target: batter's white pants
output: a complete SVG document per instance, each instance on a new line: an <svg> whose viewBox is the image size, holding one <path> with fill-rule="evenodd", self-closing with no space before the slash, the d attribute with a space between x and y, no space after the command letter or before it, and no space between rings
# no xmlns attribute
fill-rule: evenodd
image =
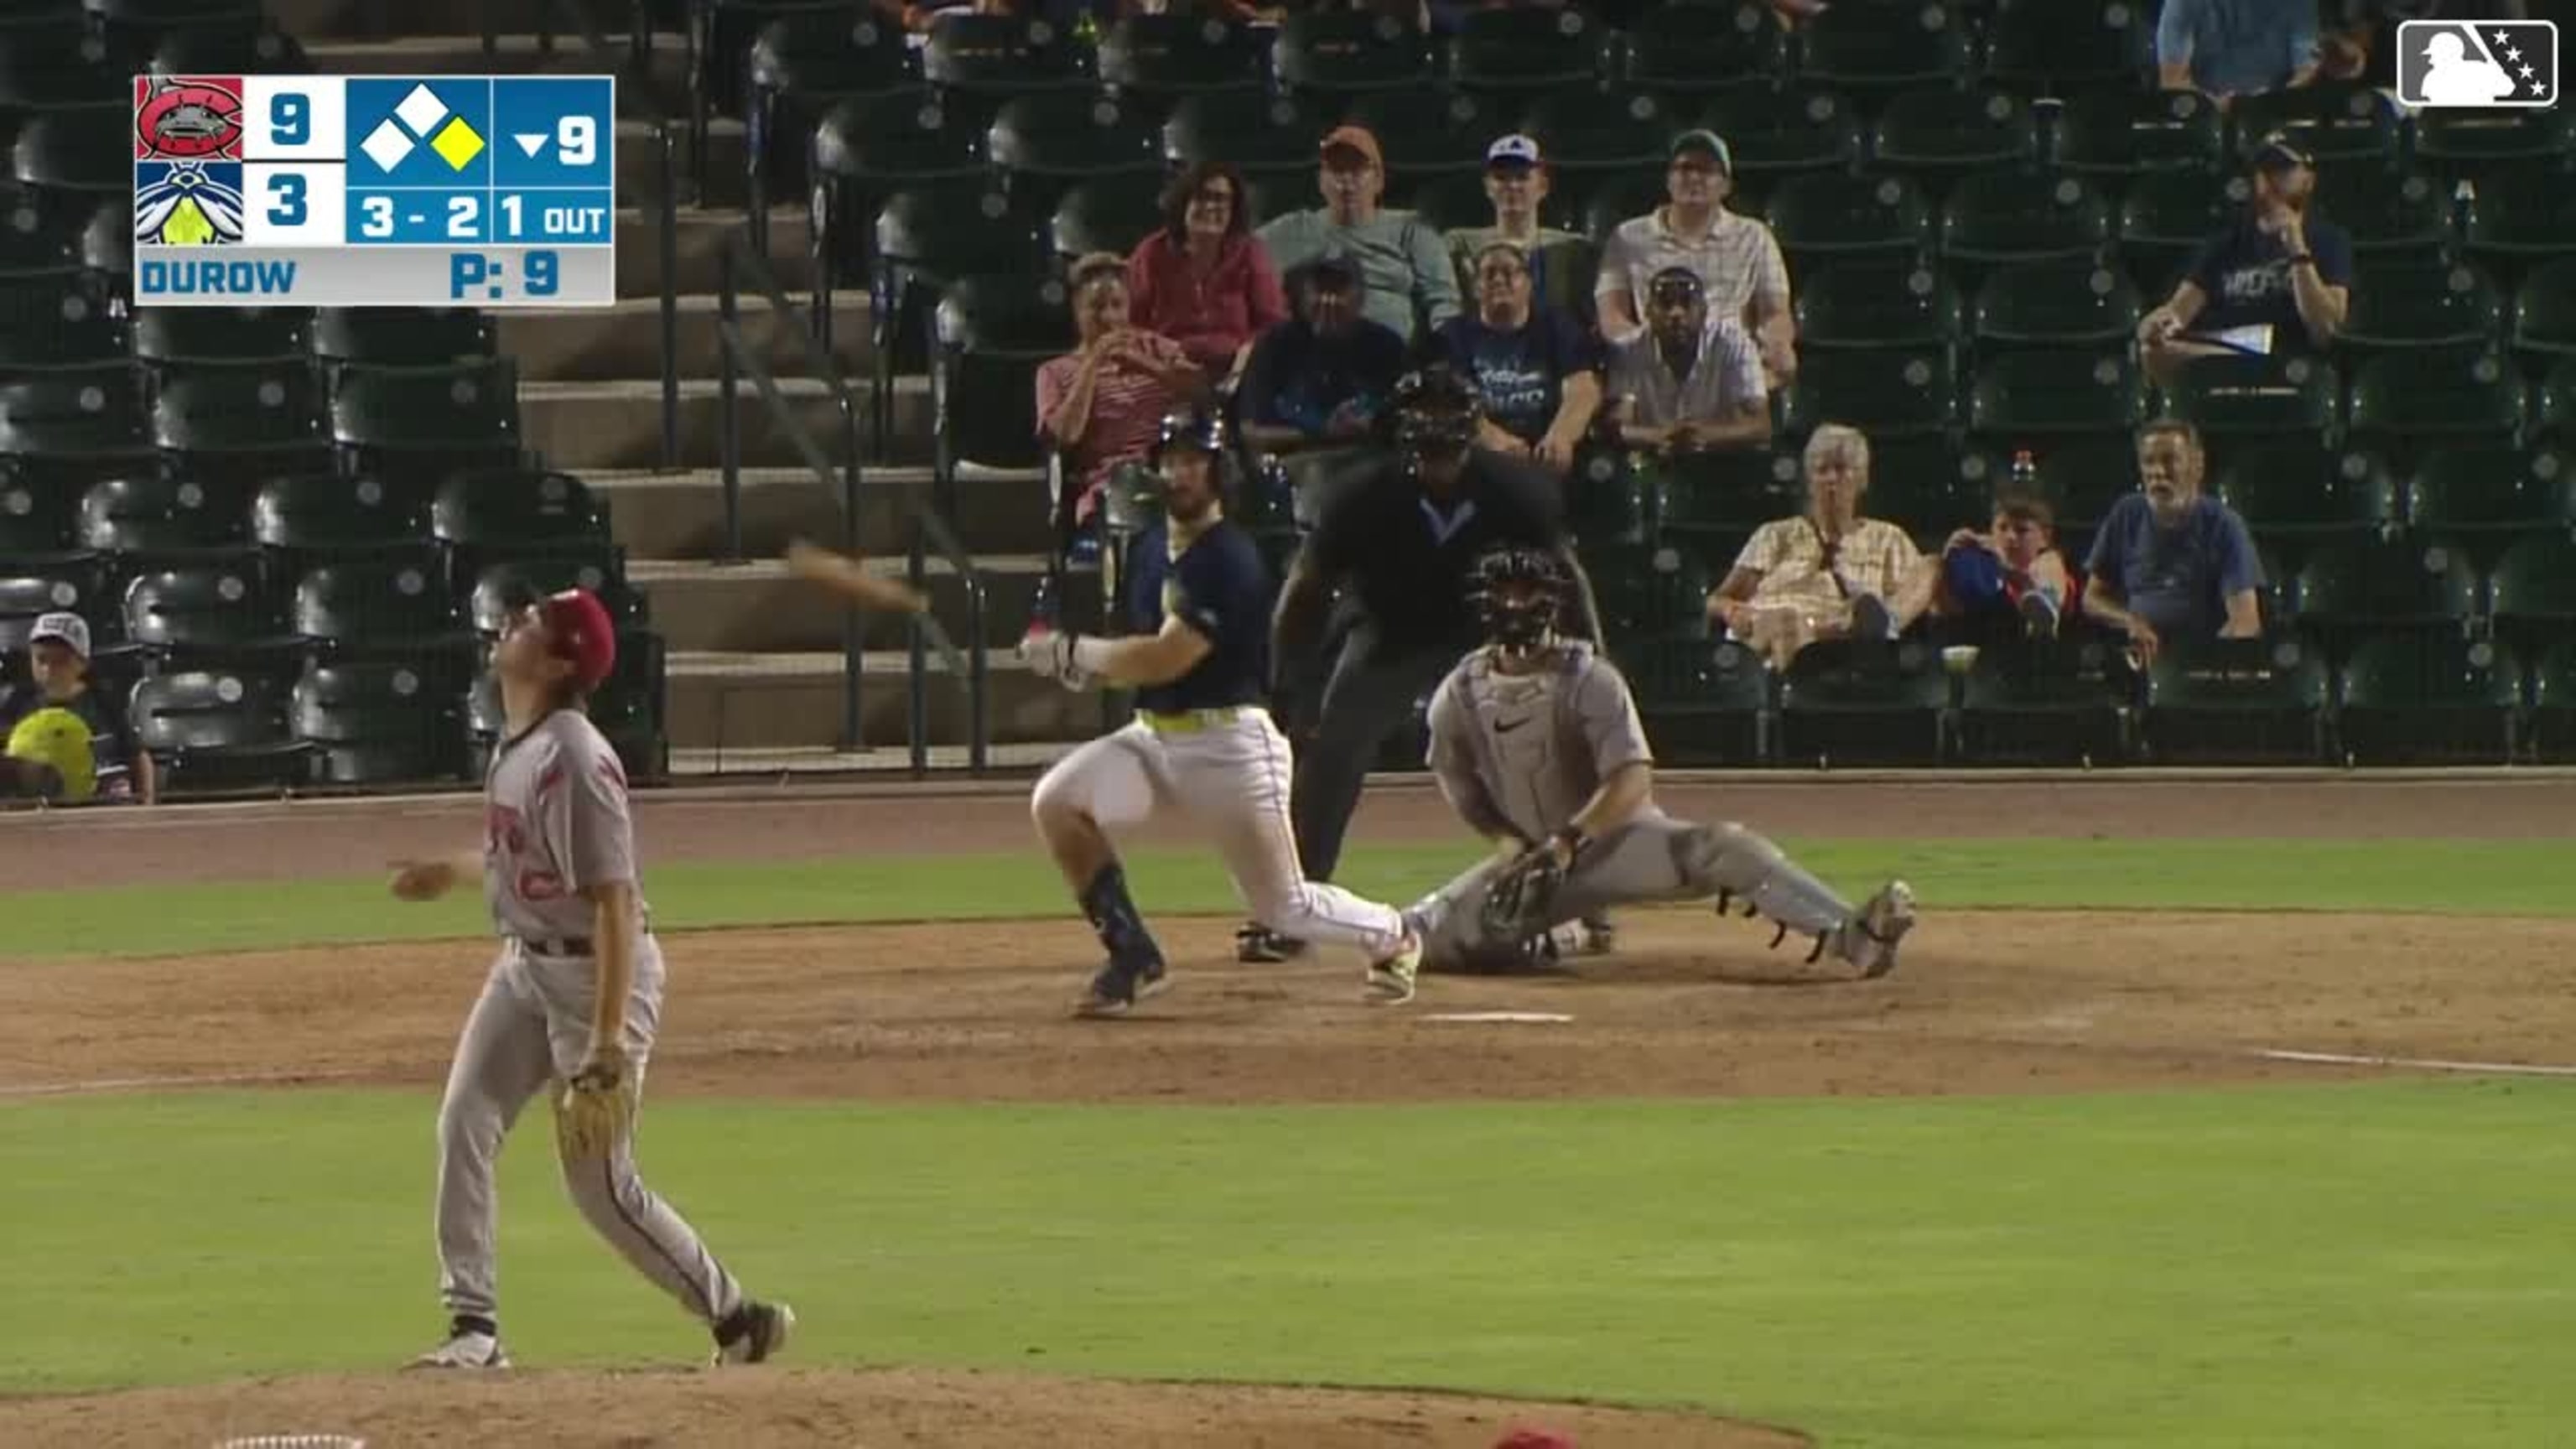
<svg viewBox="0 0 2576 1449"><path fill-rule="evenodd" d="M1251 918L1273 931L1305 941L1354 947L1375 960L1394 954L1407 928L1396 909L1304 878L1290 817L1291 750L1265 709L1243 707L1229 719L1209 719L1193 730L1159 730L1141 719L1081 746L1050 769L1034 789L1033 810L1039 815L1069 809L1086 816L1111 836L1143 822L1159 809L1179 809L1206 832L1216 847Z"/></svg>
<svg viewBox="0 0 2576 1449"><path fill-rule="evenodd" d="M451 1314L497 1317L494 1236L497 1210L493 1171L503 1140L523 1107L541 1090L576 1074L588 1049L596 976L590 958L535 956L515 941L505 944L462 1031L438 1119L439 1165L436 1218L443 1298ZM711 1326L733 1313L742 1301L741 1289L681 1216L640 1181L630 1140L607 1158L562 1162L564 1185L585 1219L631 1265ZM643 935L635 944L634 982L626 1013L626 1051L640 1081L657 1029L665 966L655 940Z"/></svg>

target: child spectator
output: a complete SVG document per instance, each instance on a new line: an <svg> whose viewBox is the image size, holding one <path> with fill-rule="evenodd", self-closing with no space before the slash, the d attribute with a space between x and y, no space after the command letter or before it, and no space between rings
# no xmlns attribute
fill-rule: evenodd
<svg viewBox="0 0 2576 1449"><path fill-rule="evenodd" d="M1974 636L1991 636L2013 627L2035 638L2054 638L2069 610L2075 587L2055 541L2053 507L2037 492L2007 489L1996 498L1989 532L1961 528L1948 539L1943 556L1936 610Z"/></svg>
<svg viewBox="0 0 2576 1449"><path fill-rule="evenodd" d="M138 744L123 706L111 692L94 688L90 676L91 635L86 622L76 614L57 612L39 616L28 639L30 682L0 690L0 736L7 738L6 754L0 754L0 798L35 798L63 804L132 799L153 804L158 790L152 761Z"/></svg>

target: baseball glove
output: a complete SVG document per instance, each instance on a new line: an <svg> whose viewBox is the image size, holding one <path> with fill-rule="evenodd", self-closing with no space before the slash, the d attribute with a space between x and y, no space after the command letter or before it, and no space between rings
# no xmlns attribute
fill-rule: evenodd
<svg viewBox="0 0 2576 1449"><path fill-rule="evenodd" d="M1550 925L1552 903L1572 861L1573 851L1552 840L1525 849L1498 872L1487 892L1480 914L1480 924L1488 939L1519 941L1540 933Z"/></svg>
<svg viewBox="0 0 2576 1449"><path fill-rule="evenodd" d="M604 1160L613 1157L630 1134L637 1103L636 1076L622 1048L612 1046L595 1050L582 1068L563 1087L555 1099L559 1153L566 1162Z"/></svg>

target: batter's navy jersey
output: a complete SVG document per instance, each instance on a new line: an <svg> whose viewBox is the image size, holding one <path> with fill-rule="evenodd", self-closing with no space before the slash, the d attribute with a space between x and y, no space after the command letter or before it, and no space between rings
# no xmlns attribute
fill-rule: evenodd
<svg viewBox="0 0 2576 1449"><path fill-rule="evenodd" d="M1129 628L1141 634L1159 633L1167 616L1178 619L1210 641L1211 651L1180 679L1137 691L1137 708L1153 712L1174 712L1258 704L1267 697L1268 641L1273 593L1270 573L1250 533L1222 519L1191 542L1176 560L1170 553L1168 524L1159 524L1136 539L1130 562L1127 608Z"/></svg>
<svg viewBox="0 0 2576 1449"><path fill-rule="evenodd" d="M1553 548L1565 540L1559 486L1553 477L1524 462L1480 450L1474 451L1447 501L1435 502L1402 461L1393 459L1371 476L1353 480L1329 503L1306 547L1326 579L1346 581L1380 636L1403 648L1439 646L1457 654L1475 646L1484 632L1469 599L1469 574L1478 556L1501 543Z"/></svg>

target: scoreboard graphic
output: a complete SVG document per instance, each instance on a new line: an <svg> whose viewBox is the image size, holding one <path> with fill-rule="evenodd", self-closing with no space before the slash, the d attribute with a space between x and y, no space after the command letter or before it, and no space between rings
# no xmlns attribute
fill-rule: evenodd
<svg viewBox="0 0 2576 1449"><path fill-rule="evenodd" d="M582 307L614 302L615 80L609 76L136 76L133 86L135 302L146 306Z"/></svg>

